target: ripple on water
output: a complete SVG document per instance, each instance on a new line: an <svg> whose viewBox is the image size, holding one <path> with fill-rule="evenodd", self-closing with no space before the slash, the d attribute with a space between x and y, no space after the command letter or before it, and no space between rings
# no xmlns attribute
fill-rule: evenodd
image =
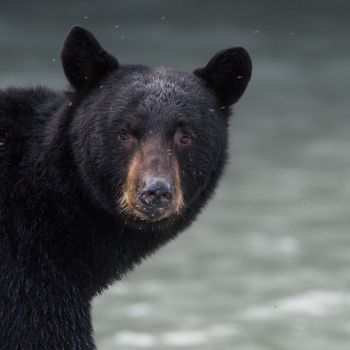
<svg viewBox="0 0 350 350"><path fill-rule="evenodd" d="M184 347L193 346L210 343L211 340L215 338L220 338L237 336L240 332L236 325L232 324L215 324L217 325L212 325L204 329L184 330L177 330L165 332L157 335L154 335L150 333L142 332L137 332L125 330L118 332L113 338L114 343L119 345L142 348L147 348L155 346L161 346Z"/></svg>
<svg viewBox="0 0 350 350"><path fill-rule="evenodd" d="M157 344L156 337L150 333L129 331L125 330L126 331L121 331L116 334L113 339L116 344L126 346L130 346L144 348L148 348L156 345Z"/></svg>
<svg viewBox="0 0 350 350"><path fill-rule="evenodd" d="M264 305L260 305L250 308L243 313L243 318L248 320L269 319L283 317L292 314L298 314L308 316L326 316L345 308L350 308L350 293L322 290L312 290L301 294L277 300L274 302L270 302Z"/></svg>

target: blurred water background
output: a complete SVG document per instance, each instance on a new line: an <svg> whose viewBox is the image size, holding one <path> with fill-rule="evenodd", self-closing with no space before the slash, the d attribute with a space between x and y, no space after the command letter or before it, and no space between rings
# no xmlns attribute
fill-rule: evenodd
<svg viewBox="0 0 350 350"><path fill-rule="evenodd" d="M350 346L350 100L350 2L318 0L304 1L208 1L166 1L162 0L138 1L0 1L0 86L47 85L54 88L65 88L66 84L60 64L59 53L66 32L75 24L84 25L95 33L103 45L121 61L154 65L165 65L188 70L204 65L217 50L234 45L246 46L253 58L254 74L248 90L237 106L231 124L230 163L215 198L192 227L146 262L120 283L95 300L93 312L97 343L100 350L149 348L153 349L288 350L348 350Z"/></svg>

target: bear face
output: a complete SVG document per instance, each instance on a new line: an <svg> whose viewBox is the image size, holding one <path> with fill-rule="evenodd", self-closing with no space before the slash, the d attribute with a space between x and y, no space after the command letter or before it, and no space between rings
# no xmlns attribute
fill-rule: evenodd
<svg viewBox="0 0 350 350"><path fill-rule="evenodd" d="M62 53L63 68L74 90L67 111L73 114L70 132L70 138L81 176L88 191L98 203L112 214L123 218L127 224L151 228L167 228L186 225L196 215L212 193L221 174L226 160L228 118L231 105L237 101L243 93L251 76L251 59L243 48L233 48L221 51L204 67L189 73L166 68L150 68L139 65L122 65L102 48L93 36L83 28L75 27L67 37Z"/></svg>

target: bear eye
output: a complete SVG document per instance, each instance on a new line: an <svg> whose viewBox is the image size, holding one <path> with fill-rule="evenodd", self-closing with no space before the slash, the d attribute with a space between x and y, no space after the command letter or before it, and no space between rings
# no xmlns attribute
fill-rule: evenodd
<svg viewBox="0 0 350 350"><path fill-rule="evenodd" d="M186 135L184 135L180 138L179 143L181 143L183 145L190 145L192 140L190 136L185 134Z"/></svg>
<svg viewBox="0 0 350 350"><path fill-rule="evenodd" d="M131 140L132 138L132 137L126 130L122 130L118 133L118 137L119 141L123 142L127 142Z"/></svg>
<svg viewBox="0 0 350 350"><path fill-rule="evenodd" d="M189 146L192 142L192 136L187 133L184 132L180 130L178 130L175 135L175 142L180 146Z"/></svg>

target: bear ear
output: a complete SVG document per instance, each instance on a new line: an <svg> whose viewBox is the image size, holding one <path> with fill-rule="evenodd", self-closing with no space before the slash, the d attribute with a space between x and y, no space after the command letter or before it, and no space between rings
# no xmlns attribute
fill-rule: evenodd
<svg viewBox="0 0 350 350"><path fill-rule="evenodd" d="M118 61L111 55L104 50L93 35L93 34L83 28L75 25L68 34L65 41L61 54L61 57L64 71L67 78L76 91L87 90L91 89L99 81L110 72L114 70L118 67Z"/></svg>
<svg viewBox="0 0 350 350"><path fill-rule="evenodd" d="M247 51L241 47L233 47L219 52L213 57L205 67L196 69L194 74L204 80L214 91L222 106L229 106L237 102L244 92L251 77L252 67L251 59Z"/></svg>

